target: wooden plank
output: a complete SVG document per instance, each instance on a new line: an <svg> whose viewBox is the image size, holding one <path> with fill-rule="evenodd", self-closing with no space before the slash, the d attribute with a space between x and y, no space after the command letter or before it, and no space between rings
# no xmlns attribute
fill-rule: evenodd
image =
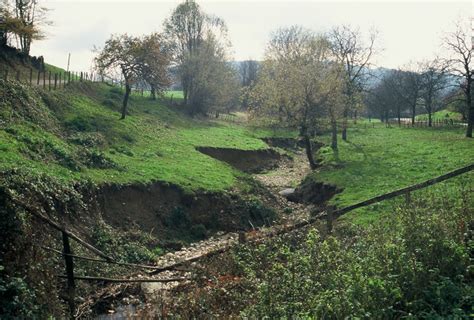
<svg viewBox="0 0 474 320"><path fill-rule="evenodd" d="M75 289L74 268L73 259L71 256L72 252L71 251L68 235L64 232L62 232L63 248L65 263L66 268L67 284L67 288L68 302L70 313L71 319L74 319L75 309L75 301L74 303L75 295Z"/></svg>

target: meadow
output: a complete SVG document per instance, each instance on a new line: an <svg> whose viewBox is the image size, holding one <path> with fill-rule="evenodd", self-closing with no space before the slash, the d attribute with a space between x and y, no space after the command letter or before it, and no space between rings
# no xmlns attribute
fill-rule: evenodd
<svg viewBox="0 0 474 320"><path fill-rule="evenodd" d="M339 141L339 153L335 153L328 147L323 148L318 152L324 164L323 168L312 175L313 179L327 182L342 187L343 191L335 196L329 203L342 207L391 191L432 178L452 170L471 164L474 157L474 141L464 137L462 128L410 128L393 126L389 128L379 122L370 127L362 123L350 128L348 134L348 142ZM345 218L355 222L364 224L373 220L381 213L390 214L393 210L392 203L398 203L404 199L396 199L360 209L348 214ZM465 178L461 177L442 183L449 186ZM325 142L329 143L329 137L324 137Z"/></svg>

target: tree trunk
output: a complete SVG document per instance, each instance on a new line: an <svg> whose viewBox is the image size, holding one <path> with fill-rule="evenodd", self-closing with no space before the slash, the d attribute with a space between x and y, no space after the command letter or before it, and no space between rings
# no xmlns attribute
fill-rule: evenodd
<svg viewBox="0 0 474 320"><path fill-rule="evenodd" d="M308 134L306 134L303 136L306 152L307 156L310 166L311 169L313 170L317 168L318 166L315 161L313 155L312 145L311 142L310 138Z"/></svg>
<svg viewBox="0 0 474 320"><path fill-rule="evenodd" d="M156 90L154 86L151 86L151 98L152 100L156 100Z"/></svg>
<svg viewBox="0 0 474 320"><path fill-rule="evenodd" d="M347 120L348 112L347 108L346 108L343 113L343 120L342 135L342 139L345 141L347 141Z"/></svg>
<svg viewBox="0 0 474 320"><path fill-rule="evenodd" d="M432 127L432 114L431 107L428 113L428 127Z"/></svg>
<svg viewBox="0 0 474 320"><path fill-rule="evenodd" d="M399 106L397 108L397 117L399 128L401 125L401 110Z"/></svg>
<svg viewBox="0 0 474 320"><path fill-rule="evenodd" d="M131 90L130 84L126 80L125 87L125 94L123 100L122 111L120 120L125 119L127 112L127 108L129 97Z"/></svg>
<svg viewBox="0 0 474 320"><path fill-rule="evenodd" d="M331 121L332 131L332 138L331 147L333 150L337 150L338 149L337 134L337 122L334 120Z"/></svg>
<svg viewBox="0 0 474 320"><path fill-rule="evenodd" d="M412 106L412 112L411 123L413 127L415 124L416 110L416 106Z"/></svg>
<svg viewBox="0 0 474 320"><path fill-rule="evenodd" d="M467 117L468 123L466 133L466 137L471 138L473 137L472 132L473 132L474 116L474 106L473 108L472 104L471 89L472 91L471 83L468 83L466 93L466 101L468 114Z"/></svg>

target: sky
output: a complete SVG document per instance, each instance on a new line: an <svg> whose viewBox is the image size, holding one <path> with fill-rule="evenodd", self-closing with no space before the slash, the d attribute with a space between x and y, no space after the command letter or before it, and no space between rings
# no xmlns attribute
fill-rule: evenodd
<svg viewBox="0 0 474 320"><path fill-rule="evenodd" d="M454 29L455 22L462 19L468 22L473 13L472 1L387 1L383 0L375 1L321 1L317 0L297 1L243 0L239 1L223 0L197 0L204 11L224 19L228 28L229 38L232 43L232 55L235 60L262 59L271 32L281 27L297 24L318 32L326 32L332 27L343 24L358 28L365 34L375 28L378 33L377 44L378 52L374 61L376 66L392 68L402 67L412 62L433 58L437 55L444 55L441 44L443 35ZM100 1L82 0L52 0L41 2L50 9L49 16L53 22L52 26L45 27L47 39L33 43L31 54L36 55L43 55L48 63L66 68L69 52L71 56L70 70L87 71L91 68L94 55L93 47L101 47L111 34L127 33L133 35L141 35L162 30L163 21L170 15L174 7L181 2L176 0L118 1L104 0Z"/></svg>

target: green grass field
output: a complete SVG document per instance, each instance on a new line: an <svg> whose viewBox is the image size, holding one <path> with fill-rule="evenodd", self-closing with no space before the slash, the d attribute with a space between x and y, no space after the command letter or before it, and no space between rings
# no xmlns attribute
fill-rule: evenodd
<svg viewBox="0 0 474 320"><path fill-rule="evenodd" d="M197 146L225 147L250 150L268 147L260 138L274 136L296 136L293 132L258 129L241 124L192 119L159 101L135 95L130 100L130 115L124 120L119 120L119 113L122 96L121 90L103 84L75 83L68 89L42 93L38 90L20 86L8 86L2 82L0 92L4 98L0 106L0 117L3 121L0 130L0 170L19 168L37 175L46 174L66 182L89 180L98 183L145 183L156 180L177 184L188 190L206 189L215 191L232 188L243 174L226 164L196 151ZM339 141L339 152L336 156L329 147L321 149L318 155L323 159L324 167L313 174L313 178L335 184L345 190L330 201L340 208L389 191L425 180L471 163L474 158L474 140L464 138L462 129L432 128L388 128L377 122L373 128L360 122L349 130L349 142ZM385 208L388 212L390 201L353 212L347 216L363 223L372 219ZM322 138L329 144L329 136Z"/></svg>
<svg viewBox="0 0 474 320"><path fill-rule="evenodd" d="M436 121L441 120L448 120L450 119L459 121L462 119L462 115L458 112L451 111L447 110L441 110L432 114L432 120ZM428 114L421 114L417 116L414 118L418 121L427 121L428 119Z"/></svg>
<svg viewBox="0 0 474 320"><path fill-rule="evenodd" d="M474 140L465 138L463 129L425 128L387 128L380 123L373 128L366 128L362 125L351 128L348 133L348 142L339 141L339 154L335 155L329 147L320 150L320 155L324 160L325 166L319 171L313 174L313 178L334 184L344 189L341 193L335 196L331 202L339 207L343 207L387 192L432 178L457 168L470 164L474 162ZM357 210L347 215L347 219L363 224L376 218L378 213L391 211L391 201L386 201L379 204ZM470 180L473 181L473 174L470 174ZM400 196L396 201L403 201ZM329 143L328 137L324 138Z"/></svg>
<svg viewBox="0 0 474 320"><path fill-rule="evenodd" d="M282 133L209 121L194 120L156 101L136 96L132 96L129 107L130 115L124 120L119 120L121 91L103 84L76 83L66 90L43 93L43 99L35 99L36 92L27 87L8 88L4 85L1 89L6 97L12 97L1 108L0 119L16 112L25 114L17 121L11 121L0 129L0 170L19 168L35 174L45 174L67 181L90 180L96 183L131 183L158 180L177 184L186 189L221 190L231 188L242 174L225 163L216 160L195 150L196 146L209 146L251 150L269 147L259 138ZM20 97L25 105L14 104ZM12 111L18 108L25 110Z"/></svg>

